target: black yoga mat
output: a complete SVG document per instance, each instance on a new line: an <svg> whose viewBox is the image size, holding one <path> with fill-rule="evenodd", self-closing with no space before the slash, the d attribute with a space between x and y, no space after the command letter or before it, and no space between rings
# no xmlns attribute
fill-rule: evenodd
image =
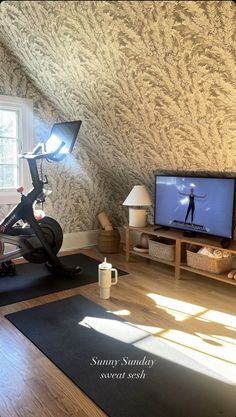
<svg viewBox="0 0 236 417"><path fill-rule="evenodd" d="M81 296L75 296L7 315L6 317L103 410L111 417L235 417L236 409L235 387L229 383L220 381L216 368L214 372L171 347L166 345L158 339L106 311L100 306Z"/></svg>
<svg viewBox="0 0 236 417"><path fill-rule="evenodd" d="M75 277L61 276L57 274L51 274L44 264L32 264L28 263L24 264L16 265L16 275L13 277L9 276L0 278L0 306L6 305L30 299L44 295L64 290L81 286L95 282L98 280L98 265L100 262L83 254L76 254L60 258L62 263L66 265L73 266L79 265L83 271ZM119 276L127 274L127 273L118 269L118 274Z"/></svg>

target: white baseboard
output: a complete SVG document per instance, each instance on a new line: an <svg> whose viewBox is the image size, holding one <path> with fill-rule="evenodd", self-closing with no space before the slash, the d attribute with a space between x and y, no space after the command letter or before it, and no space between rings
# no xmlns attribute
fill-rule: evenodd
<svg viewBox="0 0 236 417"><path fill-rule="evenodd" d="M97 239L99 230L89 230L91 231L87 231L72 233L65 233L63 236L63 244L61 248L61 251L66 251L79 249L85 247L93 246L97 244ZM6 253L15 250L16 247L12 245L6 244L5 243L5 248L4 252Z"/></svg>
<svg viewBox="0 0 236 417"><path fill-rule="evenodd" d="M64 234L63 243L61 250L62 251L74 250L77 249L96 245L97 243L98 234L99 230L88 230L90 231L86 231L71 233L66 233Z"/></svg>

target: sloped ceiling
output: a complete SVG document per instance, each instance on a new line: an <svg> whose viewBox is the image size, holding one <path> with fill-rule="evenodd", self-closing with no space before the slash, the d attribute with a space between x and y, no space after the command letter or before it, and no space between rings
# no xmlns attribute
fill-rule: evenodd
<svg viewBox="0 0 236 417"><path fill-rule="evenodd" d="M153 186L153 170L221 171L235 171L236 149L235 145L236 133L235 108L236 100L236 76L235 65L236 43L236 7L232 1L155 1L4 1L1 6L1 18L0 37L5 46L12 52L36 86L66 118L83 120L80 142L93 164L103 171L115 198L110 207L119 213L117 207L134 184L146 183L152 192Z"/></svg>
<svg viewBox="0 0 236 417"><path fill-rule="evenodd" d="M63 228L63 231L68 233L93 229L97 227L96 214L107 207L112 207L113 196L110 190L108 178L104 176L102 172L89 157L85 148L78 143L71 155L61 162L56 164L46 163L43 164L43 173L47 175L49 180L48 188L54 191L46 201L45 207L47 215L56 218ZM11 96L26 97L33 100L33 125L34 129L33 136L35 143L48 138L51 127L54 122L68 119L60 111L56 110L54 105L37 89L26 74L22 67L16 60L12 53L0 43L0 94ZM4 218L13 206L3 204L0 198L0 218Z"/></svg>

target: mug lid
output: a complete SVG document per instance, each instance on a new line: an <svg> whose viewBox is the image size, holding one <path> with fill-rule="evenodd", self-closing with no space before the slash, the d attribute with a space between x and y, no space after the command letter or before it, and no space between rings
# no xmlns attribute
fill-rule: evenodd
<svg viewBox="0 0 236 417"><path fill-rule="evenodd" d="M111 263L107 263L106 261L106 257L105 256L103 263L99 264L99 268L102 269L110 269L112 268L112 264Z"/></svg>
<svg viewBox="0 0 236 417"><path fill-rule="evenodd" d="M103 269L111 269L112 268L112 264L108 263L104 263L104 262L98 266L100 267L98 268Z"/></svg>

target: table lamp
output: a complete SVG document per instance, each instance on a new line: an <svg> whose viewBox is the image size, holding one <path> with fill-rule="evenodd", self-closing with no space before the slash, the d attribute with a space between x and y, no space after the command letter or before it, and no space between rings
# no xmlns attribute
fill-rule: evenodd
<svg viewBox="0 0 236 417"><path fill-rule="evenodd" d="M146 225L147 213L147 209L143 207L147 207L152 205L152 201L150 196L145 186L143 185L135 185L123 203L123 205L128 206L129 206L129 226L138 227L145 227Z"/></svg>

